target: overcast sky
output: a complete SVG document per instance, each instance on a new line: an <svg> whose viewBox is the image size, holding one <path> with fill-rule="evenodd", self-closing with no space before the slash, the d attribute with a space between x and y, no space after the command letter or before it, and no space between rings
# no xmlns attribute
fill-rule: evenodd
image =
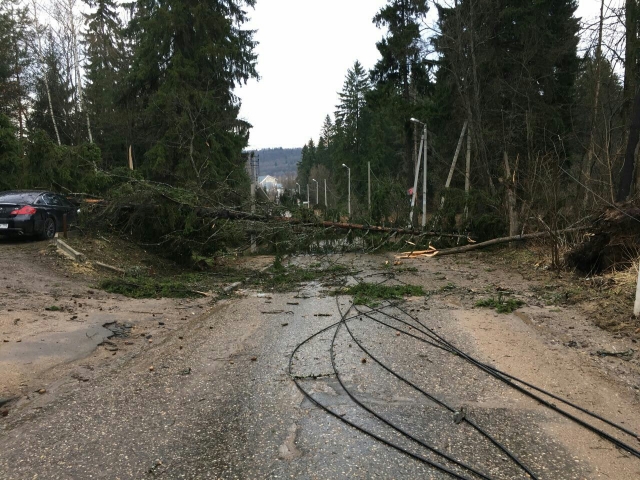
<svg viewBox="0 0 640 480"><path fill-rule="evenodd" d="M376 28L372 21L373 16L385 4L387 0L257 0L255 10L250 12L251 20L247 27L258 31L254 38L261 44L257 47L260 81L253 80L236 92L242 100L241 117L253 124L249 148L300 147L313 137L316 141L325 116L333 113L338 100L337 92L341 90L347 70L358 59L368 71L375 63L379 56L375 45L382 37L384 32ZM578 16L589 18L598 15L600 0L579 0Z"/></svg>

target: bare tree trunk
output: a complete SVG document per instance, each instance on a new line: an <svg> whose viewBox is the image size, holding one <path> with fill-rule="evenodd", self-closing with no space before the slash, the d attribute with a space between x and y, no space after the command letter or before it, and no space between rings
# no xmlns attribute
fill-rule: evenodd
<svg viewBox="0 0 640 480"><path fill-rule="evenodd" d="M486 153L485 143L480 126L482 123L482 113L480 97L480 85L477 73L477 64L475 48L475 29L473 28L475 24L475 20L474 0L469 3L469 8L470 18L468 23L469 27L469 42L471 59L473 82L473 87L474 117L469 116L469 132L474 131L476 142L476 150L480 157L483 165L486 170L487 174L488 183L491 193L495 196L497 192L495 187ZM473 117L478 124L475 128L471 121Z"/></svg>
<svg viewBox="0 0 640 480"><path fill-rule="evenodd" d="M624 82L624 101L621 113L622 117L626 122L629 117L632 102L635 95L636 86L637 64L637 50L638 36L637 32L638 14L638 9L637 0L625 0L625 39L626 41L624 67L625 65Z"/></svg>
<svg viewBox="0 0 640 480"><path fill-rule="evenodd" d="M503 153L503 157L506 176L505 186L507 191L507 204L509 219L509 236L512 237L518 235L519 229L519 222L517 208L517 200L515 191L517 166L512 175L506 150Z"/></svg>
<svg viewBox="0 0 640 480"><path fill-rule="evenodd" d="M17 95L18 109L19 131L19 138L22 140L24 136L24 132L23 111L24 109L22 99L22 89L20 75L20 67L18 62L16 62L16 75Z"/></svg>
<svg viewBox="0 0 640 480"><path fill-rule="evenodd" d="M34 25L36 30L36 34L38 41L38 56L43 67L43 77L48 100L49 110L58 145L60 146L61 142L56 120L54 115L51 96L46 69L44 57L42 52L41 37L41 32L38 20L37 11L37 4L35 0L33 2Z"/></svg>
<svg viewBox="0 0 640 480"><path fill-rule="evenodd" d="M603 27L604 0L601 0L598 33L598 41L596 47L595 57L596 63L596 70L595 75L596 87L593 102L589 144L585 161L583 164L583 170L582 174L584 186L583 206L587 207L588 201L590 197L590 190L589 186L591 178L591 173L593 166L593 158L595 147L595 142L597 118L598 111L601 80L601 54Z"/></svg>
<svg viewBox="0 0 640 480"><path fill-rule="evenodd" d="M465 222L468 218L468 206L470 186L471 155L471 137L472 129L470 125L467 131L467 142L466 157L465 180L465 203L464 216Z"/></svg>
<svg viewBox="0 0 640 480"><path fill-rule="evenodd" d="M633 177L635 161L635 152L640 136L640 90L635 97L632 116L624 162L622 169L616 200L618 203L626 200L630 193Z"/></svg>
<svg viewBox="0 0 640 480"><path fill-rule="evenodd" d="M78 56L77 35L75 25L75 19L73 13L74 0L68 0L68 9L70 31L72 38L72 43L77 90L78 94L78 109L80 113L84 111L83 105L84 101L82 89L82 80L80 74L79 61ZM93 143L90 120L88 111L85 110L88 135L90 144Z"/></svg>

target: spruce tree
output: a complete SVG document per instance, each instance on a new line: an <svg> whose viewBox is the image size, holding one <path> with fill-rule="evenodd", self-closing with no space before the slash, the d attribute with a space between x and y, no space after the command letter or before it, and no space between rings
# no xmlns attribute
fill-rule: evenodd
<svg viewBox="0 0 640 480"><path fill-rule="evenodd" d="M245 176L241 153L247 144L250 125L237 119L241 103L234 93L235 87L253 77L257 77L254 32L242 28L247 19L246 7L253 7L255 0L137 0L129 32L134 49L129 81L128 97L137 101L141 113L137 119L135 143L144 147L143 168L151 177L159 180L213 187L220 180L241 181Z"/></svg>
<svg viewBox="0 0 640 480"><path fill-rule="evenodd" d="M372 72L373 79L379 83L386 83L399 89L404 100L409 103L410 97L410 85L412 81L412 76L420 76L417 70L425 69L426 64L421 54L420 41L421 41L420 24L428 12L427 0L389 0L387 5L380 10L373 19L376 26L388 28L388 35L376 44L382 58L376 64Z"/></svg>
<svg viewBox="0 0 640 480"><path fill-rule="evenodd" d="M355 152L359 153L361 140L359 136L359 128L363 111L366 105L365 96L370 89L368 77L360 62L355 61L353 68L349 69L344 83L342 91L338 94L340 101L335 115L336 119L336 129L340 132L341 136L348 145L352 146Z"/></svg>
<svg viewBox="0 0 640 480"><path fill-rule="evenodd" d="M87 57L86 74L87 85L85 87L86 106L90 114L95 142L100 146L104 164L107 168L113 166L125 166L127 162L127 153L130 137L128 126L128 114L120 101L120 97L123 93L126 73L125 50L123 35L123 28L116 3L112 0L84 0L91 9L91 13L85 15L87 30L84 37Z"/></svg>

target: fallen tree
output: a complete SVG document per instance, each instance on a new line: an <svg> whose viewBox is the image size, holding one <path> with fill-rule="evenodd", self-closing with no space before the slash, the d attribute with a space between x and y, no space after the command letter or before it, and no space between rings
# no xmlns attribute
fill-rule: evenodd
<svg viewBox="0 0 640 480"><path fill-rule="evenodd" d="M584 241L572 249L565 257L565 261L568 266L586 274L598 273L620 267L627 267L638 258L640 247L640 207L630 202L608 208L593 220L589 226L589 234Z"/></svg>
<svg viewBox="0 0 640 480"><path fill-rule="evenodd" d="M585 227L575 227L557 231L547 231L521 235L497 238L484 242L471 244L463 246L439 250L431 249L427 251L419 252L404 252L396 258L428 258L438 256L449 255L467 252L492 246L502 244L538 238L542 238L553 235L558 235L585 230Z"/></svg>

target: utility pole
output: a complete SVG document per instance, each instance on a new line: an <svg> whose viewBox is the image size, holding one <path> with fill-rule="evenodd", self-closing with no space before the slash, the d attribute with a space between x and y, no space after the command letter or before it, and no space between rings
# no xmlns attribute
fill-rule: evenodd
<svg viewBox="0 0 640 480"><path fill-rule="evenodd" d="M423 178L424 185L423 188L423 226L426 226L426 181L427 177L426 152L427 146L426 144L427 140L426 136L427 132L427 127L426 123L420 121L412 117L409 121L423 125L423 132L420 144L419 152L416 164L414 181L411 204L410 217L410 225L413 226L413 215L417 197L417 192L421 159L423 151L424 151L425 162Z"/></svg>
<svg viewBox="0 0 640 480"><path fill-rule="evenodd" d="M428 135L427 126L425 123L424 128L424 143L425 141L424 150L424 156L423 179L423 210L422 225L423 229L426 228L427 206L427 178L428 156Z"/></svg>
<svg viewBox="0 0 640 480"><path fill-rule="evenodd" d="M256 183L252 181L251 186L251 214L255 213L256 207L255 208L256 187ZM256 251L256 242L255 233L252 232L251 237L251 253L255 253Z"/></svg>
<svg viewBox="0 0 640 480"><path fill-rule="evenodd" d="M350 169L347 165L343 163L342 166L348 170L348 214L350 219L351 217L351 197L350 188L351 184L350 179Z"/></svg>
<svg viewBox="0 0 640 480"><path fill-rule="evenodd" d="M370 162L368 162L368 203L369 213L371 213L371 173Z"/></svg>
<svg viewBox="0 0 640 480"><path fill-rule="evenodd" d="M468 121L465 121L462 129L456 149L452 163L449 172L445 185L445 192L449 189L452 179L457 161L462 145L466 131L468 123ZM441 198L441 202L440 207L442 209L444 205L445 199L444 193Z"/></svg>
<svg viewBox="0 0 640 480"><path fill-rule="evenodd" d="M308 209L310 209L310 204L309 189L309 185L307 182L307 201Z"/></svg>
<svg viewBox="0 0 640 480"><path fill-rule="evenodd" d="M319 203L319 184L317 180L316 179L312 179L312 181L316 183L316 204L314 205L318 205Z"/></svg>

